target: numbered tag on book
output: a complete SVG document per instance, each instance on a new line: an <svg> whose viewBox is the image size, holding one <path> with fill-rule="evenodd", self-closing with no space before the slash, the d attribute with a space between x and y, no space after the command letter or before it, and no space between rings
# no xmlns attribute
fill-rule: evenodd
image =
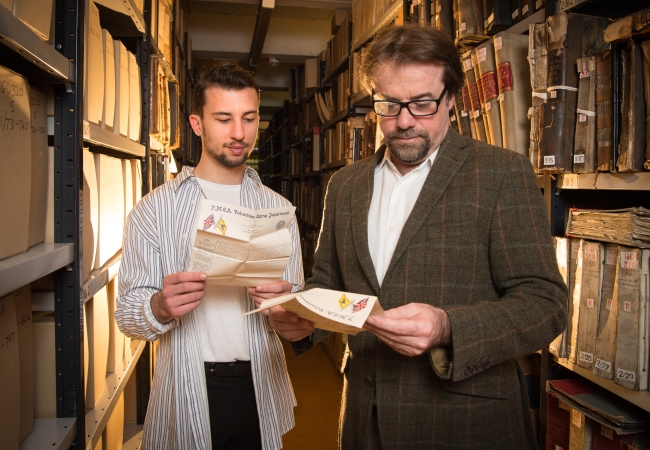
<svg viewBox="0 0 650 450"><path fill-rule="evenodd" d="M599 359L597 359L594 365L595 368L603 371L609 373L611 373L612 366L611 362L606 361Z"/></svg>

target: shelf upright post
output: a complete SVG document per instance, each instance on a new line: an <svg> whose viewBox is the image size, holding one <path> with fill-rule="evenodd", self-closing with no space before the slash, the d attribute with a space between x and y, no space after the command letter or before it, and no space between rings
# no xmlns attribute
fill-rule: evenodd
<svg viewBox="0 0 650 450"><path fill-rule="evenodd" d="M58 0L56 4L56 15L55 48L74 64L74 82L55 87L54 166L54 234L56 243L74 243L74 261L70 266L55 273L55 318L57 417L76 417L76 443L79 448L85 448L85 412L83 344L83 322L81 290L81 265L82 257L81 238L82 166L83 155L82 90L84 75L83 53L84 49L84 2L80 0Z"/></svg>
<svg viewBox="0 0 650 450"><path fill-rule="evenodd" d="M150 171L149 167L150 161L149 157L150 151L149 128L149 106L151 101L150 82L150 68L151 38L151 25L152 21L151 14L151 2L157 0L145 0L143 15L146 26L146 31L143 37L138 39L137 44L137 58L140 69L141 79L141 134L140 142L145 148L145 155L141 162L142 180L141 192L143 196L149 192L151 184L149 181L150 175Z"/></svg>

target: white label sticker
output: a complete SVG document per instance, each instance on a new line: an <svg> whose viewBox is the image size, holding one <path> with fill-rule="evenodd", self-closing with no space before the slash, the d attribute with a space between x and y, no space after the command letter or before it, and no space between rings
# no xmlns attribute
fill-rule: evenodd
<svg viewBox="0 0 650 450"><path fill-rule="evenodd" d="M593 363L593 354L581 351L579 357L580 361L582 361L586 363Z"/></svg>
<svg viewBox="0 0 650 450"><path fill-rule="evenodd" d="M579 253L580 245L579 241L573 241L571 245L571 257L572 259L576 259L577 258Z"/></svg>
<svg viewBox="0 0 650 450"><path fill-rule="evenodd" d="M524 5L522 8L522 15L527 13L529 8L528 9L528 5Z"/></svg>
<svg viewBox="0 0 650 450"><path fill-rule="evenodd" d="M578 154L574 155L574 163L579 164L581 164L585 162L585 155L583 154Z"/></svg>
<svg viewBox="0 0 650 450"><path fill-rule="evenodd" d="M595 368L604 371L611 374L612 366L611 362L599 359L596 359L595 364Z"/></svg>
<svg viewBox="0 0 650 450"><path fill-rule="evenodd" d="M613 300L610 298L609 297L606 301L606 309L610 311L611 311L612 303L613 305Z"/></svg>
<svg viewBox="0 0 650 450"><path fill-rule="evenodd" d="M490 111L491 109L491 105L490 103L486 103L485 102L484 107L486 111Z"/></svg>
<svg viewBox="0 0 650 450"><path fill-rule="evenodd" d="M450 117L450 121L452 122L456 121L456 117L457 116L453 115L451 116Z"/></svg>
<svg viewBox="0 0 650 450"><path fill-rule="evenodd" d="M624 312L631 313L632 308L632 304L631 301L624 301L623 306L623 308Z"/></svg>
<svg viewBox="0 0 650 450"><path fill-rule="evenodd" d="M616 264L617 260L618 252L616 248L612 247L611 247L607 249L606 258L606 264L612 265Z"/></svg>
<svg viewBox="0 0 650 450"><path fill-rule="evenodd" d="M461 23L459 27L459 31L461 32L465 31L467 27L466 23L462 22L464 23Z"/></svg>
<svg viewBox="0 0 650 450"><path fill-rule="evenodd" d="M613 429L604 425L601 424L601 435L609 440L613 440L613 435L614 437L613 430Z"/></svg>
<svg viewBox="0 0 650 450"><path fill-rule="evenodd" d="M463 67L466 72L472 69L472 62L470 58L463 60Z"/></svg>
<svg viewBox="0 0 650 450"><path fill-rule="evenodd" d="M591 309L595 308L595 300L591 298L588 298L587 301L587 306L590 310Z"/></svg>
<svg viewBox="0 0 650 450"><path fill-rule="evenodd" d="M557 91L554 90L549 93L551 99L552 98L557 98Z"/></svg>
<svg viewBox="0 0 650 450"><path fill-rule="evenodd" d="M519 15L519 11L518 9L512 12L512 18L513 20L517 18Z"/></svg>
<svg viewBox="0 0 650 450"><path fill-rule="evenodd" d="M501 36L494 38L494 43L495 51L498 51L502 49L502 38Z"/></svg>
<svg viewBox="0 0 650 450"><path fill-rule="evenodd" d="M544 166L551 166L555 165L555 155L547 155L549 156L544 156L543 163Z"/></svg>
<svg viewBox="0 0 650 450"><path fill-rule="evenodd" d="M461 116L463 117L467 117L468 115L467 111L462 110L461 112Z"/></svg>
<svg viewBox="0 0 650 450"><path fill-rule="evenodd" d="M622 369L617 369L616 372L616 377L619 379L635 382L636 380L636 376L634 371L629 371Z"/></svg>
<svg viewBox="0 0 650 450"><path fill-rule="evenodd" d="M478 62L482 62L486 60L487 56L487 48L485 47L479 48L476 52Z"/></svg>
<svg viewBox="0 0 650 450"><path fill-rule="evenodd" d="M578 115L579 121L580 122L586 122L587 120L587 116L584 114L580 114Z"/></svg>

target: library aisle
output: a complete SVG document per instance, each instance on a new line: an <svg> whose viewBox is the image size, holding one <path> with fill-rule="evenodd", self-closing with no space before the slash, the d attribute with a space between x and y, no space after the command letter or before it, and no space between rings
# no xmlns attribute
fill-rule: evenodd
<svg viewBox="0 0 650 450"><path fill-rule="evenodd" d="M296 422L296 426L283 437L283 450L337 450L338 424L343 380L321 345L317 345L310 351L299 357L295 357L288 342L283 340L287 365L297 401L297 406L294 410Z"/></svg>

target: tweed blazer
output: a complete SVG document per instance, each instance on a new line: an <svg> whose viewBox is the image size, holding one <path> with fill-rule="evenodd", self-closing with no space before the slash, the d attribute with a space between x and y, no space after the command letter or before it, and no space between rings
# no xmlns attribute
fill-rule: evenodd
<svg viewBox="0 0 650 450"><path fill-rule="evenodd" d="M366 449L373 402L377 405L380 434L384 449L517 449L536 448L530 418L525 380L514 358L538 351L564 330L566 322L566 288L557 267L545 205L529 161L517 153L468 139L449 129L399 240L383 282L379 287L369 250L368 233L368 213L372 196L375 167L384 156L384 151L344 168L332 177L327 190L323 220L312 276L304 289L319 287L376 295L385 310L409 303L425 303L445 309L451 322L450 373L443 378L434 371L427 353L415 358L399 354L367 332L349 337L343 371L345 376L339 447L346 450ZM316 332L313 343L323 336Z"/></svg>

